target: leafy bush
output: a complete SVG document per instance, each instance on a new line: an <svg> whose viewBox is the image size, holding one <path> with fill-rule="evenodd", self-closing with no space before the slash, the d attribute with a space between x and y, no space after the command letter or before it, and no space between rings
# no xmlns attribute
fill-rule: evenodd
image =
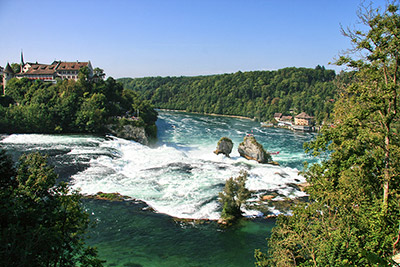
<svg viewBox="0 0 400 267"><path fill-rule="evenodd" d="M84 235L89 223L89 218L80 202L81 196L77 191L73 191L64 183L55 184L57 177L52 168L47 165L47 159L38 153L23 155L17 165L17 169L13 169L13 163L4 151L0 150L0 224L1 228L0 237L0 266L102 266L102 261L97 258L97 253L94 248L86 247L84 243Z"/></svg>
<svg viewBox="0 0 400 267"><path fill-rule="evenodd" d="M228 221L232 221L238 218L242 217L241 207L246 201L250 196L250 192L245 186L248 174L244 171L241 171L239 176L235 178L232 177L227 180L223 192L219 193L219 199L223 207L221 215L221 219Z"/></svg>

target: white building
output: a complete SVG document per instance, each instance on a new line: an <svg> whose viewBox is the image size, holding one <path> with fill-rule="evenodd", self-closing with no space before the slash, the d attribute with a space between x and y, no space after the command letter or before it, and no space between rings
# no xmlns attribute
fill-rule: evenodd
<svg viewBox="0 0 400 267"><path fill-rule="evenodd" d="M71 79L77 81L78 79L79 70L84 67L88 67L89 71L89 78L93 78L93 68L90 61L86 62L78 62L80 61L72 62L55 61L51 64L31 63L25 63L23 59L23 55L21 52L21 68L20 72L16 73L12 70L11 66L7 62L7 65L3 71L3 93L4 91L8 80L15 77L20 79L22 78L26 78L34 80L40 80L47 81L55 83L57 78L62 80L67 79Z"/></svg>

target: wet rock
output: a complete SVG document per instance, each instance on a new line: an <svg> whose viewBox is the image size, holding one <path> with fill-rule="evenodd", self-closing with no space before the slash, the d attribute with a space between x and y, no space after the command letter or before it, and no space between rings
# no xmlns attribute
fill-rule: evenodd
<svg viewBox="0 0 400 267"><path fill-rule="evenodd" d="M275 172L274 174L278 175L283 178L284 178L288 176L289 175L283 172Z"/></svg>
<svg viewBox="0 0 400 267"><path fill-rule="evenodd" d="M288 186L297 190L303 191L304 192L306 188L310 185L308 182L304 182L302 183L287 183Z"/></svg>
<svg viewBox="0 0 400 267"><path fill-rule="evenodd" d="M276 196L274 195L264 195L262 198L263 201L271 200Z"/></svg>
<svg viewBox="0 0 400 267"><path fill-rule="evenodd" d="M270 154L265 151L262 145L257 142L254 136L246 136L243 142L239 145L238 150L239 154L243 157L250 160L254 160L260 163L268 163L272 161Z"/></svg>
<svg viewBox="0 0 400 267"><path fill-rule="evenodd" d="M228 157L230 156L228 155L232 152L233 144L232 140L226 137L222 137L219 141L217 145L217 149L213 152L218 155L219 154L223 154Z"/></svg>
<svg viewBox="0 0 400 267"><path fill-rule="evenodd" d="M121 126L113 125L108 125L107 128L111 133L112 134L120 138L128 139L129 140L133 140L139 143L144 145L148 145L149 143L149 139L146 132L144 127L140 127L128 124L126 125Z"/></svg>
<svg viewBox="0 0 400 267"><path fill-rule="evenodd" d="M302 183L298 184L298 188L302 191L304 192L307 187L311 185L307 182Z"/></svg>
<svg viewBox="0 0 400 267"><path fill-rule="evenodd" d="M228 221L222 218L218 219L217 223L218 221L218 224L224 225L228 225Z"/></svg>

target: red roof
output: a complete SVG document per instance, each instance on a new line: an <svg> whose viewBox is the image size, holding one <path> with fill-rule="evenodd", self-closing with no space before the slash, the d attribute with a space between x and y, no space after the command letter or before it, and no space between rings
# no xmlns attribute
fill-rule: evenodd
<svg viewBox="0 0 400 267"><path fill-rule="evenodd" d="M25 72L20 74L21 75L51 75L60 70L67 70L69 71L74 70L78 70L84 66L88 66L89 62L68 62L54 61L52 64L48 65L49 64L31 63L27 63L32 66Z"/></svg>
<svg viewBox="0 0 400 267"><path fill-rule="evenodd" d="M31 67L25 72L21 74L24 75L44 75L48 74L49 75L54 74L56 69L57 65L53 64L51 65L34 63L30 63Z"/></svg>
<svg viewBox="0 0 400 267"><path fill-rule="evenodd" d="M88 66L89 63L87 62L80 62L76 61L78 62L59 62L59 64L57 68L57 70L78 70L83 67L86 66Z"/></svg>

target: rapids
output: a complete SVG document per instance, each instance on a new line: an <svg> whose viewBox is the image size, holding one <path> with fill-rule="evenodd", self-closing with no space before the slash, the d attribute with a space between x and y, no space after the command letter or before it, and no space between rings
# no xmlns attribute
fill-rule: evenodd
<svg viewBox="0 0 400 267"><path fill-rule="evenodd" d="M303 143L310 140L315 134L293 132L285 129L263 128L256 122L243 119L200 115L175 112L160 111L158 122L158 144L154 147L149 147L130 141L109 136L105 137L85 135L61 135L15 134L3 137L1 144L17 158L21 153L39 151L50 155L50 160L63 180L69 181L73 187L85 194L93 194L99 192L117 192L145 202L158 212L179 218L212 219L219 219L220 207L217 194L222 191L225 182L228 178L237 176L241 170L246 170L249 175L246 186L251 190L261 193L270 190L275 190L286 197L304 196L303 192L294 189L288 184L305 182L305 178L298 174L304 161L315 161L303 153ZM251 132L267 151L281 151L278 155L273 155L273 160L279 162L281 166L265 165L239 157L237 150L238 145L246 134ZM231 138L235 144L230 158L213 153L219 139L224 136ZM247 210L246 215L259 215L256 211ZM280 211L270 210L273 214Z"/></svg>

